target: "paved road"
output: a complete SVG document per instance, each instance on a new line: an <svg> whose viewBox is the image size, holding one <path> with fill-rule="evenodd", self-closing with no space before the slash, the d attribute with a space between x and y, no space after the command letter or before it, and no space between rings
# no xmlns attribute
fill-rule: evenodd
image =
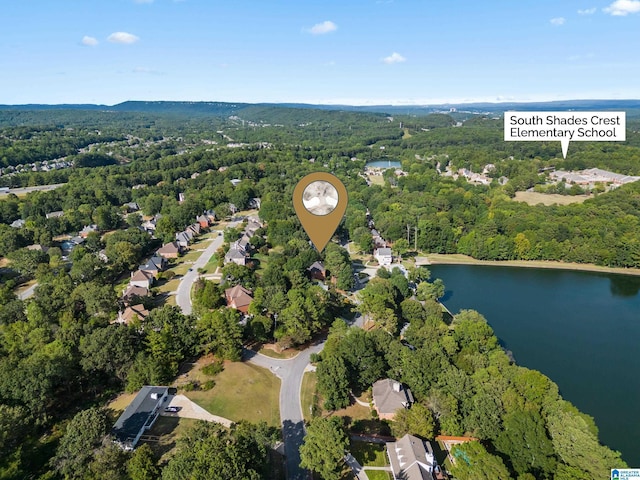
<svg viewBox="0 0 640 480"><path fill-rule="evenodd" d="M201 254L191 267L191 271L188 271L182 278L176 291L176 303L185 315L191 314L192 310L191 296L191 291L193 284L198 278L201 275L196 271L200 268L204 268L211 257L222 245L224 241L223 235L218 235ZM233 227L236 224L229 224Z"/></svg>
<svg viewBox="0 0 640 480"><path fill-rule="evenodd" d="M21 195L29 193L36 191L48 191L53 190L66 184L65 182L60 184L44 185L40 186L28 187L15 188L11 189L7 192L0 192L0 198L4 195L12 194Z"/></svg>
<svg viewBox="0 0 640 480"><path fill-rule="evenodd" d="M319 353L324 345L324 340L314 344L291 359L275 359L247 350L243 351L243 359L262 367L267 368L281 379L280 402L280 411L285 447L287 480L306 480L310 478L309 472L299 468L300 458L299 450L305 433L300 394L301 390L302 380L305 370L309 364L309 359L312 353Z"/></svg>

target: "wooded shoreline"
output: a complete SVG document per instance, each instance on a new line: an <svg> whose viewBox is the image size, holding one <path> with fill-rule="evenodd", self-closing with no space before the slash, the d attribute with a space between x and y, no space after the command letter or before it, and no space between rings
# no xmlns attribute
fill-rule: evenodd
<svg viewBox="0 0 640 480"><path fill-rule="evenodd" d="M427 254L428 265L449 264L484 265L506 267L533 268L555 269L619 274L624 275L640 276L640 269L632 268L621 268L601 266L593 264L586 264L559 262L558 261L516 260L495 261L491 260L479 260L463 254Z"/></svg>

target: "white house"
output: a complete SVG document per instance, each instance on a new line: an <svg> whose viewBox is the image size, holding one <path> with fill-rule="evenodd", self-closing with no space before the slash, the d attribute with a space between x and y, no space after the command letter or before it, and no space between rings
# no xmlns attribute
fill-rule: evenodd
<svg viewBox="0 0 640 480"><path fill-rule="evenodd" d="M374 253L374 257L378 262L380 266L388 266L392 264L393 259L392 252L391 248L380 248L376 249Z"/></svg>

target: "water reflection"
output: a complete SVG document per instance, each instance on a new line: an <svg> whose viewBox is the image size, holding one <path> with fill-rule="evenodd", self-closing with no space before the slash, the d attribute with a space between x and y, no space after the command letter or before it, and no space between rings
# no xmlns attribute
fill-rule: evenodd
<svg viewBox="0 0 640 480"><path fill-rule="evenodd" d="M629 276L618 275L610 277L610 291L613 296L620 297L633 297L637 295L640 290L640 278L633 277Z"/></svg>

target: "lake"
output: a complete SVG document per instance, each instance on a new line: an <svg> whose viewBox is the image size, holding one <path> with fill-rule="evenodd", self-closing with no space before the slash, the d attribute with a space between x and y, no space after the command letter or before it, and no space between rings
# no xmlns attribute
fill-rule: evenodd
<svg viewBox="0 0 640 480"><path fill-rule="evenodd" d="M593 416L600 431L599 440L620 453L631 467L640 466L640 429L637 424L640 413L640 384L638 377L640 366L640 277L560 270L460 265L431 265L432 278L442 278L447 289L442 302L455 314L461 309L474 309L483 314L505 347L513 352L517 364L541 371L558 384L562 395L581 410Z"/></svg>
<svg viewBox="0 0 640 480"><path fill-rule="evenodd" d="M376 168L401 168L401 162L394 160L377 160L371 161L366 163L365 167Z"/></svg>

